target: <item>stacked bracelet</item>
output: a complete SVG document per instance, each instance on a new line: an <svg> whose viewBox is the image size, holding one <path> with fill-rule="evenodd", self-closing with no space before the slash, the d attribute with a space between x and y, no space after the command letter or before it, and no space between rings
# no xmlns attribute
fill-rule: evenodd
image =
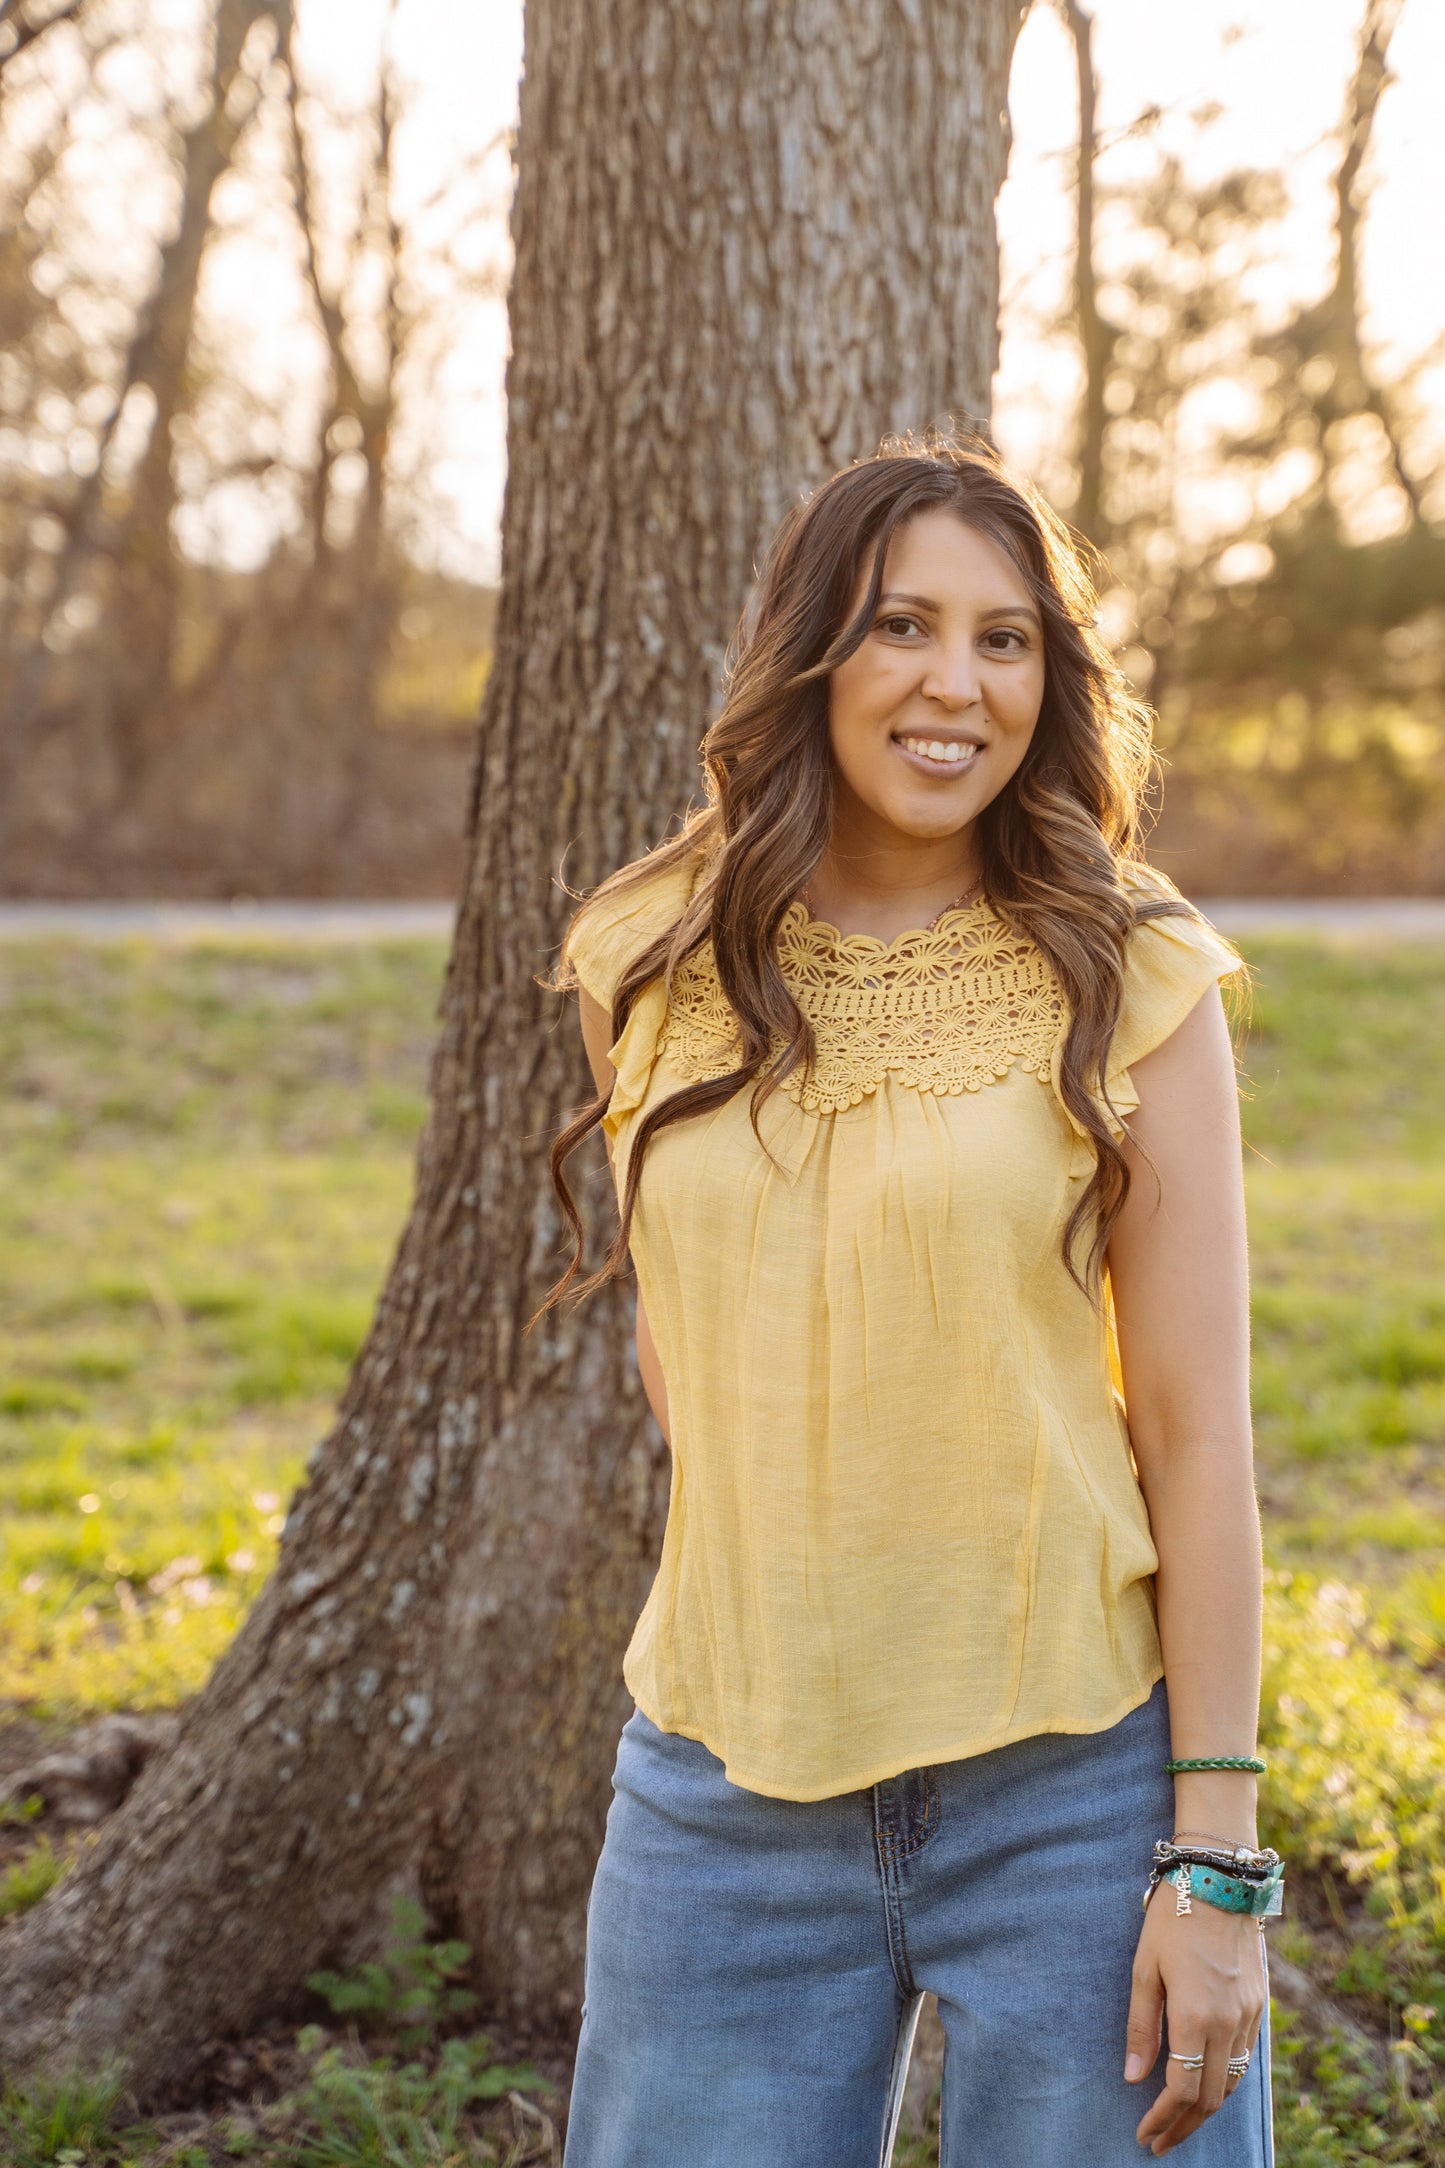
<svg viewBox="0 0 1445 2168"><path fill-rule="evenodd" d="M1282 1863L1264 1883L1253 1883L1241 1877L1227 1875L1218 1870L1189 1863L1181 1863L1165 1872L1163 1878L1176 1888L1176 1916L1192 1911L1192 1897L1197 1896L1217 1908L1253 1916L1263 1925L1264 1917L1277 1915L1282 1909Z"/></svg>
<svg viewBox="0 0 1445 2168"><path fill-rule="evenodd" d="M1186 1860L1196 1863L1223 1866L1225 1870L1259 1878L1272 1869L1280 1856L1270 1848L1262 1848L1234 1840L1189 1842L1180 1836L1157 1840L1152 1853L1157 1864L1171 1864Z"/></svg>
<svg viewBox="0 0 1445 2168"><path fill-rule="evenodd" d="M1176 1888L1176 1916L1191 1912L1194 1895L1215 1907L1256 1917L1263 1932L1264 1918L1278 1915L1282 1909L1283 1863L1276 1851L1239 1845L1227 1847L1183 1845L1162 1838L1154 1845L1154 1866L1142 1900L1146 1909L1160 1880L1167 1880Z"/></svg>

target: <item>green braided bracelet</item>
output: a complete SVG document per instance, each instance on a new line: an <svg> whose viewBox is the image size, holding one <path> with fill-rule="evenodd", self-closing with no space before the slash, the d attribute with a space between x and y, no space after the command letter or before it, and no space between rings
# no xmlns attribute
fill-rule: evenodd
<svg viewBox="0 0 1445 2168"><path fill-rule="evenodd" d="M1220 1757L1173 1759L1164 1764L1165 1772L1172 1774L1200 1771L1243 1771L1261 1774L1266 1773L1267 1764L1257 1757L1226 1756Z"/></svg>

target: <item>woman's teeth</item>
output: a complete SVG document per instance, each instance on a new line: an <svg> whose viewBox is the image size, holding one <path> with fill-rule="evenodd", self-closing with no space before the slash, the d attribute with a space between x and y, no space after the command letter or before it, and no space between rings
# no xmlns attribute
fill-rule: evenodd
<svg viewBox="0 0 1445 2168"><path fill-rule="evenodd" d="M915 737L901 737L896 741L907 750L923 758L944 765L962 765L972 758L980 748L972 743L955 741L950 743L926 740Z"/></svg>

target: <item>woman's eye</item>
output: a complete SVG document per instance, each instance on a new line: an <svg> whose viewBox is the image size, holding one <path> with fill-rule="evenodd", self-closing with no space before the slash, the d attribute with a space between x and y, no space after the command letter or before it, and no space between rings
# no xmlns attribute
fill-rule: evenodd
<svg viewBox="0 0 1445 2168"><path fill-rule="evenodd" d="M1015 628L999 627L990 632L986 637L986 642L993 647L995 652L1004 652L1013 651L1026 645L1024 635Z"/></svg>
<svg viewBox="0 0 1445 2168"><path fill-rule="evenodd" d="M914 620L905 616L889 616L879 621L879 629L892 636L901 637L916 629Z"/></svg>

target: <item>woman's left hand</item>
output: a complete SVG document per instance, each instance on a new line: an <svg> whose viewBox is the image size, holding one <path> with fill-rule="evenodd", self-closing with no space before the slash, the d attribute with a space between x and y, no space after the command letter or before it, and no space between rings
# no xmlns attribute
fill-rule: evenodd
<svg viewBox="0 0 1445 2168"><path fill-rule="evenodd" d="M1191 2069L1174 2059L1168 2063L1166 2086L1142 2118L1135 2135L1157 2157L1179 2145L1223 2104L1239 2081L1228 2073L1228 2060L1254 2050L1263 2018L1267 1988L1262 1939L1256 1919L1195 1900L1189 1914L1177 1915L1174 1886L1161 1880L1147 1909L1134 1963L1127 2033L1126 2080L1141 2083L1153 2067L1159 2051L1161 2020L1167 2022L1170 2054L1205 2055L1204 2067Z"/></svg>

